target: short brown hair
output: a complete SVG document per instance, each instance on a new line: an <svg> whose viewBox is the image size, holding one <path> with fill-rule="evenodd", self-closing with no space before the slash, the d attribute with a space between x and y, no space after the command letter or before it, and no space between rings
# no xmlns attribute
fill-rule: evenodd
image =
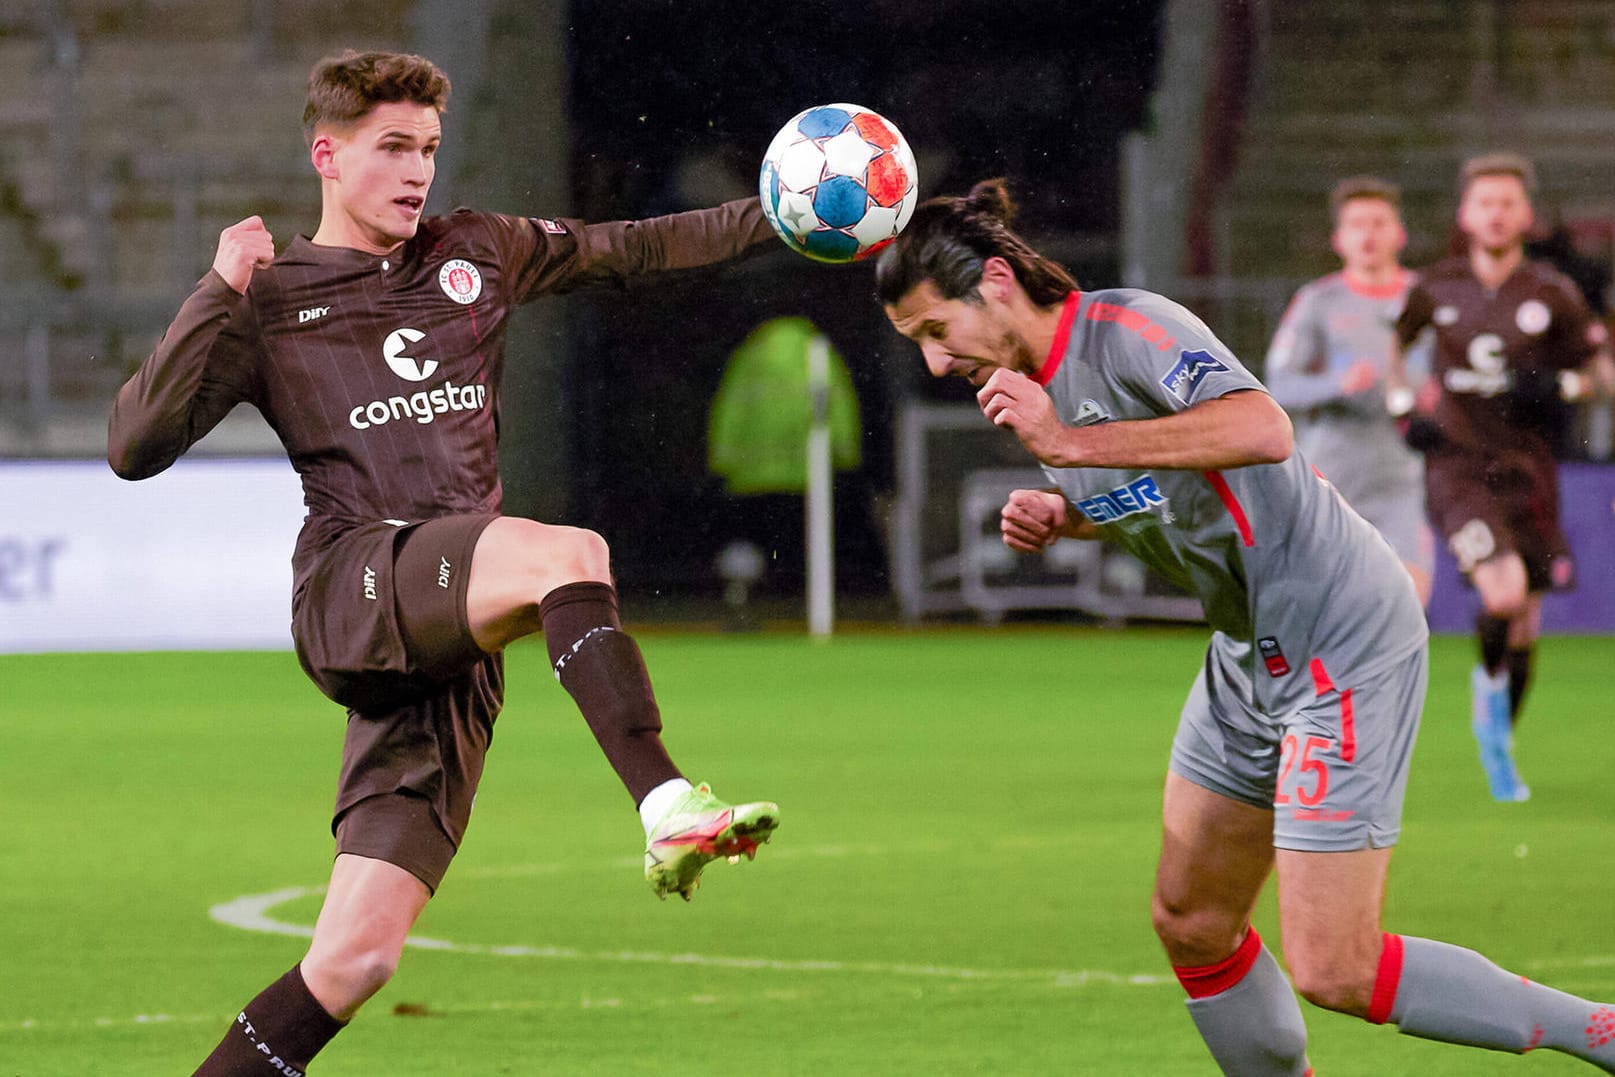
<svg viewBox="0 0 1615 1077"><path fill-rule="evenodd" d="M980 181L963 197L938 197L921 204L903 232L882 252L876 266L876 292L883 305L891 306L927 279L933 282L942 298L982 302L978 290L987 258L1002 257L1008 264L1034 304L1051 307L1079 286L1064 266L1040 254L1009 228L1016 209L1002 178Z"/></svg>
<svg viewBox="0 0 1615 1077"><path fill-rule="evenodd" d="M429 106L441 113L445 110L451 87L448 76L430 60L417 55L393 52L360 52L350 49L319 61L312 70L303 118L304 136L311 141L316 129L321 126L347 127L359 122L379 104L405 102Z"/></svg>
<svg viewBox="0 0 1615 1077"><path fill-rule="evenodd" d="M1531 161L1523 155L1503 152L1480 155L1466 160L1461 168L1459 178L1459 194L1465 195L1474 180L1487 176L1512 176L1520 181L1527 195L1535 195L1537 188L1537 178Z"/></svg>
<svg viewBox="0 0 1615 1077"><path fill-rule="evenodd" d="M1341 211L1348 202L1361 199L1370 199L1384 202L1400 214L1401 206L1401 191L1397 185L1379 177L1370 175L1357 175L1340 180L1332 189L1329 200L1332 221L1338 225Z"/></svg>

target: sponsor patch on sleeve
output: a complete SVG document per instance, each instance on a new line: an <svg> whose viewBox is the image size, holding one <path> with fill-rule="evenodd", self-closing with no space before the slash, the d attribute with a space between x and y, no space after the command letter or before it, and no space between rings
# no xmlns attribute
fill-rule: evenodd
<svg viewBox="0 0 1615 1077"><path fill-rule="evenodd" d="M563 235L567 234L567 228L557 220L542 218L532 218L542 231L554 235Z"/></svg>
<svg viewBox="0 0 1615 1077"><path fill-rule="evenodd" d="M1205 350L1187 350L1182 353L1178 360L1160 382L1167 392L1185 404L1190 403L1204 378L1214 372L1225 372L1230 368Z"/></svg>

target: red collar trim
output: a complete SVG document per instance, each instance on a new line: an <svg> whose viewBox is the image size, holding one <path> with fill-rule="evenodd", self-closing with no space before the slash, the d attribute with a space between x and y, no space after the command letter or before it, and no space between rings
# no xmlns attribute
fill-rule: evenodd
<svg viewBox="0 0 1615 1077"><path fill-rule="evenodd" d="M1408 274L1405 269L1399 271L1391 281L1381 285L1371 285L1342 270L1342 277L1349 290L1358 295L1369 298L1378 299L1396 298L1408 287Z"/></svg>
<svg viewBox="0 0 1615 1077"><path fill-rule="evenodd" d="M1066 297L1049 354L1040 368L1033 376L1033 380L1046 387L1057 372L1066 352L1074 320L1081 301L1081 291L1072 291Z"/></svg>

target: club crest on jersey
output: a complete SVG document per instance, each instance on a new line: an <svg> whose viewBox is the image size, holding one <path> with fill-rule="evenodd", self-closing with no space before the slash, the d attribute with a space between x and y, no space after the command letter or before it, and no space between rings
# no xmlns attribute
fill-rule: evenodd
<svg viewBox="0 0 1615 1077"><path fill-rule="evenodd" d="M1189 403L1205 377L1211 373L1229 370L1226 365L1205 350L1184 351L1177 362L1160 382L1165 389L1184 404Z"/></svg>
<svg viewBox="0 0 1615 1077"><path fill-rule="evenodd" d="M1539 335L1547 329L1551 321L1551 313L1546 304L1536 299L1528 299L1520 305L1516 312L1516 324L1521 331L1529 335Z"/></svg>
<svg viewBox="0 0 1615 1077"><path fill-rule="evenodd" d="M1152 475L1146 474L1131 482L1102 493L1074 502L1075 506L1090 520L1097 524L1110 523L1135 514L1146 512L1166 502L1166 498L1159 489Z"/></svg>
<svg viewBox="0 0 1615 1077"><path fill-rule="evenodd" d="M472 303L480 296L482 289L482 278L479 270L471 263L463 259L455 258L444 263L438 275L438 282L443 291L451 300L463 305Z"/></svg>
<svg viewBox="0 0 1615 1077"><path fill-rule="evenodd" d="M1111 416L1099 403L1091 399L1083 399L1079 405L1070 425L1077 426L1082 426L1109 420Z"/></svg>

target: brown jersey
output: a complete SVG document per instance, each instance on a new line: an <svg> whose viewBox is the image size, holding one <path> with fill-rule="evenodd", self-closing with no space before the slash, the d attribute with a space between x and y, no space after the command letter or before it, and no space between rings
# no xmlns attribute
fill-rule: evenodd
<svg viewBox="0 0 1615 1077"><path fill-rule="evenodd" d="M1525 261L1493 292L1474 276L1466 256L1449 258L1425 270L1410 292L1396 330L1404 349L1429 325L1436 338L1431 370L1442 389L1435 416L1448 450L1495 458L1552 457L1537 404L1512 392L1521 378L1551 378L1559 371L1581 365L1592 353L1590 312L1578 289L1567 278L1545 263Z"/></svg>
<svg viewBox="0 0 1615 1077"><path fill-rule="evenodd" d="M454 514L498 512L501 494L495 457L506 322L518 303L591 284L616 283L649 272L693 267L730 259L773 235L754 198L709 209L640 221L591 224L460 211L424 220L415 237L388 255L317 245L299 235L269 266L254 273L244 297L211 270L184 304L159 345L118 395L109 422L108 460L121 476L135 480L161 472L241 402L256 406L276 432L302 480L307 515L292 562L299 590L318 554L348 531L378 521L412 523Z"/></svg>

